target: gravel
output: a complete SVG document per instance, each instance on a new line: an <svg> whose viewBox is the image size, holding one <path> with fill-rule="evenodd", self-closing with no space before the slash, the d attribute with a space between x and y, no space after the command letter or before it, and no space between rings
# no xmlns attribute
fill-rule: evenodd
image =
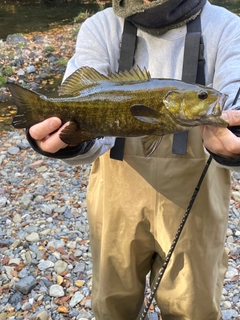
<svg viewBox="0 0 240 320"><path fill-rule="evenodd" d="M73 167L66 165L62 161L43 157L32 150L25 138L24 130L5 132L0 132L0 270L0 320L17 320L28 319L32 320L95 319L91 307L92 265L86 204L86 193L91 165L85 165ZM229 264L222 294L222 320L240 319L240 283L239 279L240 271L240 173L232 172L232 195L229 210L229 223L226 241L226 245L229 255ZM154 320L161 319L159 309L154 302L150 308L149 319Z"/></svg>

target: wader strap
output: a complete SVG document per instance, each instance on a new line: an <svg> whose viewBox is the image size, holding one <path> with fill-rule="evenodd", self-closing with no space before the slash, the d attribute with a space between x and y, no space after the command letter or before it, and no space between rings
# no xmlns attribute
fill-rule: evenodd
<svg viewBox="0 0 240 320"><path fill-rule="evenodd" d="M121 71L130 70L134 63L134 57L137 41L137 27L136 27L130 22L126 20L125 19L122 38L120 55L119 66L119 71ZM115 144L110 151L110 158L117 160L123 160L124 150L125 138L116 138L115 143Z"/></svg>
<svg viewBox="0 0 240 320"><path fill-rule="evenodd" d="M183 65L182 80L186 82L196 83L205 85L204 65L203 50L203 43L201 35L201 25L200 14L197 18L191 21L187 25L187 33L185 41L185 47L184 52ZM187 147L188 131L183 132L175 133L173 137L172 153L182 155L186 154Z"/></svg>

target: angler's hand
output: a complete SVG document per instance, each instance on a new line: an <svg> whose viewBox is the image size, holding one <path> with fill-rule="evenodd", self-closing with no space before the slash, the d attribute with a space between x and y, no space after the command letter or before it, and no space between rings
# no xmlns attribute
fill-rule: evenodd
<svg viewBox="0 0 240 320"><path fill-rule="evenodd" d="M66 147L67 145L60 139L59 134L64 128L64 127L68 125L67 123L62 126L62 123L60 119L56 117L52 117L45 120L33 126L29 129L29 133L31 137L35 140L38 146L41 150L45 152L54 153Z"/></svg>
<svg viewBox="0 0 240 320"><path fill-rule="evenodd" d="M209 125L205 125L200 127L201 129L203 142L206 149L217 155L224 157L236 158L240 158L240 138L238 137L228 129L226 128ZM224 119L229 123L229 126L240 126L240 110L229 110L223 112L222 117Z"/></svg>

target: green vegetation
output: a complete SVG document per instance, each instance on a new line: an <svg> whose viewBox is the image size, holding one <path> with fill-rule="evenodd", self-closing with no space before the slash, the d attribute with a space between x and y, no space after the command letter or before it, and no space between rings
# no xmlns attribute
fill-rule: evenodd
<svg viewBox="0 0 240 320"><path fill-rule="evenodd" d="M5 66L7 67L3 67L2 71L2 75L7 76L11 76L13 73L12 67L10 66Z"/></svg>
<svg viewBox="0 0 240 320"><path fill-rule="evenodd" d="M47 80L52 78L52 75L48 73L44 73L46 74L42 74L42 79Z"/></svg>
<svg viewBox="0 0 240 320"><path fill-rule="evenodd" d="M80 29L80 27L76 27L78 28L74 28L73 33L73 34L75 37L78 33Z"/></svg>
<svg viewBox="0 0 240 320"><path fill-rule="evenodd" d="M23 48L26 44L22 42L19 42L16 46L17 49L19 49Z"/></svg>
<svg viewBox="0 0 240 320"><path fill-rule="evenodd" d="M59 66L64 66L64 68L67 64L67 60L63 59L60 59L55 63Z"/></svg>
<svg viewBox="0 0 240 320"><path fill-rule="evenodd" d="M86 12L81 12L77 15L78 16L74 18L74 23L81 23L92 15L94 14L94 12L90 12L89 10L84 11ZM102 11L105 7L105 5L100 3L98 5L98 10L96 11Z"/></svg>
<svg viewBox="0 0 240 320"><path fill-rule="evenodd" d="M51 46L46 46L44 49L44 51L54 52L55 51L55 47L50 45Z"/></svg>
<svg viewBox="0 0 240 320"><path fill-rule="evenodd" d="M100 3L102 2L99 2L98 7L98 11L101 11L105 9L105 5L103 4Z"/></svg>
<svg viewBox="0 0 240 320"><path fill-rule="evenodd" d="M0 77L0 86L4 86L7 82L7 77L8 77L12 76L13 72L13 70L11 66L5 66L1 68Z"/></svg>
<svg viewBox="0 0 240 320"><path fill-rule="evenodd" d="M91 13L87 10L84 12L80 12L77 17L74 18L74 23L80 23L87 19L90 15L91 17Z"/></svg>
<svg viewBox="0 0 240 320"><path fill-rule="evenodd" d="M8 60L14 60L14 54L9 54L8 58L10 59Z"/></svg>
<svg viewBox="0 0 240 320"><path fill-rule="evenodd" d="M7 81L6 80L4 76L0 73L0 86L1 86L5 85Z"/></svg>

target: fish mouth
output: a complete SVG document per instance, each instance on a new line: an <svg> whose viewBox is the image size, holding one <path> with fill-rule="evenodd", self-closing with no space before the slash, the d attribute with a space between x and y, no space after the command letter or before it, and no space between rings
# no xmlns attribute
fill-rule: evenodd
<svg viewBox="0 0 240 320"><path fill-rule="evenodd" d="M227 121L226 121L222 118L221 117L224 106L226 101L228 97L228 95L224 94L222 94L219 98L217 102L212 104L209 109L205 116L201 117L205 124L215 124L219 126L227 127L228 125Z"/></svg>
<svg viewBox="0 0 240 320"><path fill-rule="evenodd" d="M213 116L220 117L222 113L225 103L228 97L228 95L222 94L217 101L217 102L211 104L209 108L207 113L205 114L208 116Z"/></svg>
<svg viewBox="0 0 240 320"><path fill-rule="evenodd" d="M195 126L203 124L206 125L215 125L223 127L227 127L228 123L222 118L221 117L224 106L228 96L224 94L222 94L218 99L218 100L209 105L207 112L203 115L198 115L200 116L194 119L176 119L177 123L178 123L187 127Z"/></svg>
<svg viewBox="0 0 240 320"><path fill-rule="evenodd" d="M202 117L200 120L201 124L208 125L215 125L223 127L227 127L229 125L227 121L226 121L222 118L220 117L222 116L212 115L208 115L210 116Z"/></svg>

